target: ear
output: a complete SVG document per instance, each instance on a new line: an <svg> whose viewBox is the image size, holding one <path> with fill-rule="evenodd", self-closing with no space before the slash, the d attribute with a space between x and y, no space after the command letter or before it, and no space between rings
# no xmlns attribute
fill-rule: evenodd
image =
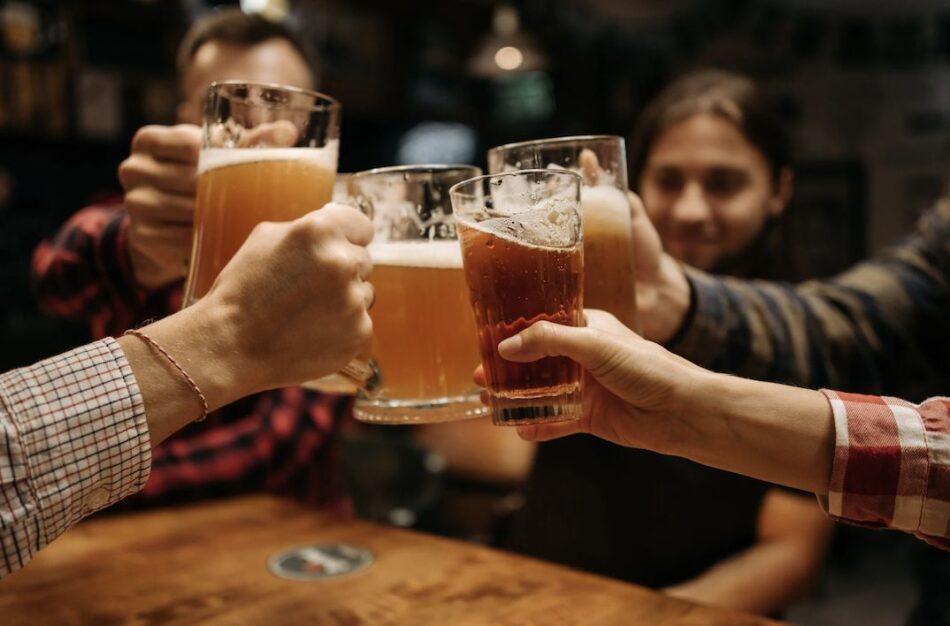
<svg viewBox="0 0 950 626"><path fill-rule="evenodd" d="M774 194L770 200L769 213L772 217L777 217L782 214L788 205L792 197L794 188L794 174L791 168L786 167L780 171Z"/></svg>

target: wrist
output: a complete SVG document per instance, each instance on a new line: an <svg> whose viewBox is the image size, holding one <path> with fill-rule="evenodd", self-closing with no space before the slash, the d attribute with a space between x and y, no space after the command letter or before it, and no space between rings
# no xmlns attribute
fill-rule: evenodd
<svg viewBox="0 0 950 626"><path fill-rule="evenodd" d="M665 454L682 457L702 463L699 456L706 452L709 444L709 438L715 436L714 421L720 419L722 398L719 394L725 393L723 378L730 378L701 368L687 367L676 378L676 387L665 404L666 422L669 429L664 449L656 451Z"/></svg>
<svg viewBox="0 0 950 626"><path fill-rule="evenodd" d="M644 334L647 339L665 345L681 331L691 307L691 287L681 264L665 252L660 259L657 284L650 314L644 316Z"/></svg>
<svg viewBox="0 0 950 626"><path fill-rule="evenodd" d="M829 405L821 392L715 373L697 377L698 385L689 395L698 399L689 406L681 407L683 427L679 431L672 453L702 464L763 480L817 493L826 493L834 450L834 425Z"/></svg>
<svg viewBox="0 0 950 626"><path fill-rule="evenodd" d="M210 306L205 299L171 316L142 329L155 341L169 352L193 379L206 398L211 411L252 393L262 388L254 375L257 371L247 360L240 349L240 338L233 316L221 307Z"/></svg>

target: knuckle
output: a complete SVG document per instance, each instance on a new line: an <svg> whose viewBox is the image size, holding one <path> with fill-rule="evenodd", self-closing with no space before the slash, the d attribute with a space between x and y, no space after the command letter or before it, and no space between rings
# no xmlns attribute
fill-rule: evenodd
<svg viewBox="0 0 950 626"><path fill-rule="evenodd" d="M280 229L280 225L274 222L266 221L261 221L252 228L251 235L258 238L271 236L271 234Z"/></svg>
<svg viewBox="0 0 950 626"><path fill-rule="evenodd" d="M289 234L294 237L303 239L312 240L318 237L322 227L314 219L309 216L305 216L291 222Z"/></svg>
<svg viewBox="0 0 950 626"><path fill-rule="evenodd" d="M156 125L147 125L138 129L133 136L131 147L133 152L139 151L145 149L152 140L161 133L161 127Z"/></svg>
<svg viewBox="0 0 950 626"><path fill-rule="evenodd" d="M119 163L117 174L121 184L125 187L129 186L131 181L130 179L141 170L139 160L134 154Z"/></svg>
<svg viewBox="0 0 950 626"><path fill-rule="evenodd" d="M542 344L546 344L555 338L557 331L557 325L547 321L540 321L533 326L531 336L538 342Z"/></svg>
<svg viewBox="0 0 950 626"><path fill-rule="evenodd" d="M356 330L356 337L361 345L371 339L373 335L373 323L369 313L364 312L359 318Z"/></svg>
<svg viewBox="0 0 950 626"><path fill-rule="evenodd" d="M136 188L129 191L125 194L125 204L131 218L136 219L140 217L140 210L152 208L155 204L151 195L147 189L140 188Z"/></svg>

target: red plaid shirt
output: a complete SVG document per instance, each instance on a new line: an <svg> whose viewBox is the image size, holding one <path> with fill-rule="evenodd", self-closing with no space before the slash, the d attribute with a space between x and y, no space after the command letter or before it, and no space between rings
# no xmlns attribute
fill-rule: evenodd
<svg viewBox="0 0 950 626"><path fill-rule="evenodd" d="M337 444L339 427L351 408L351 398L322 394L296 387L257 394L220 409L203 422L186 427L154 449L151 475L143 491L122 504L131 506L180 502L261 490L292 495L308 503L323 506L346 506ZM128 213L119 203L87 207L73 216L52 239L42 242L34 252L33 276L40 307L49 314L88 321L94 338L115 336L150 319L162 318L180 308L182 289L180 282L150 293L141 289L134 279L127 247Z"/></svg>
<svg viewBox="0 0 950 626"><path fill-rule="evenodd" d="M842 393L824 390L833 410L836 434L836 447L828 496L820 498L822 506L832 517L842 521L872 527L888 527L907 531L936 546L950 550L950 398L932 398L919 405L894 398Z"/></svg>

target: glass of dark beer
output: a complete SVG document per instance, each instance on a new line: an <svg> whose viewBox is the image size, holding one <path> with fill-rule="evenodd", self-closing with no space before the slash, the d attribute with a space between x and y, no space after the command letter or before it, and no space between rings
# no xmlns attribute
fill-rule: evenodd
<svg viewBox="0 0 950 626"><path fill-rule="evenodd" d="M474 178L455 185L450 191L463 255L463 268L474 315L482 363L487 381L487 394L495 425L515 425L578 419L581 415L582 376L580 366L566 357L547 357L531 363L517 363L505 360L497 352L498 343L542 320L576 327L583 324L583 255L580 198L581 176L567 170L527 170Z"/></svg>

